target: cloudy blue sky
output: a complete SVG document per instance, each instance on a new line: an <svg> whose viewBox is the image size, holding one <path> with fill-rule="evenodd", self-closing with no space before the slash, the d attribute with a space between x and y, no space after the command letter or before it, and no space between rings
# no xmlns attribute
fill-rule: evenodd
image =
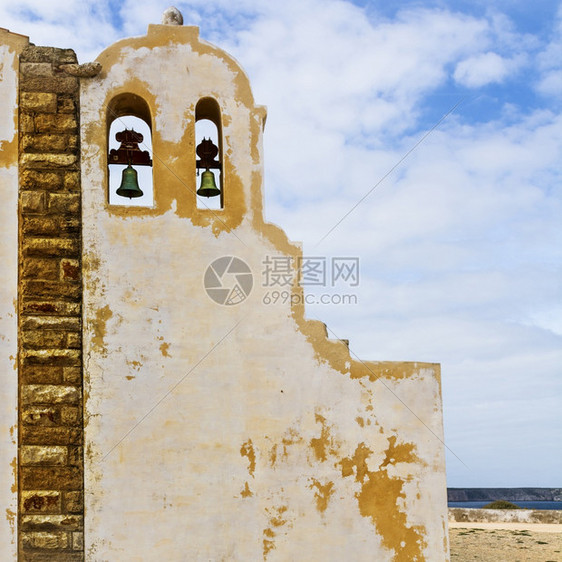
<svg viewBox="0 0 562 562"><path fill-rule="evenodd" d="M309 314L326 322L334 337L348 338L354 354L364 359L433 361L442 365L448 486L562 486L562 270L562 2L545 0L397 1L291 0L198 0L176 3L188 24L201 26L201 36L233 53L249 74L257 102L269 106L265 136L266 218L284 227L292 240L302 240L305 256L356 256L360 258L361 276L356 306L316 305L308 308ZM0 26L30 37L34 44L75 48L81 63L93 60L106 46L123 37L144 34L149 23L158 23L169 1L0 0Z"/></svg>

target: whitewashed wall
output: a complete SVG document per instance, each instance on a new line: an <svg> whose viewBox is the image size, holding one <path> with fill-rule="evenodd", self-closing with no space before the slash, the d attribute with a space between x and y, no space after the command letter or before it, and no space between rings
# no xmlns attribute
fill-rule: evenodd
<svg viewBox="0 0 562 562"><path fill-rule="evenodd" d="M0 29L0 229L0 437L0 560L15 560L17 549L16 527L17 509L17 480L16 476L18 383L17 352L18 320L17 316L18 280L18 147L17 122L18 78L19 66L18 55L28 42L25 37Z"/></svg>
<svg viewBox="0 0 562 562"><path fill-rule="evenodd" d="M439 369L438 365L358 363L350 359L345 343L328 341L321 325L304 319L302 305L264 305L263 262L270 255L299 256L299 251L276 226L263 224L261 136L265 110L255 106L246 76L228 55L198 39L197 28L150 26L148 36L121 41L100 55L103 71L97 78L83 81L81 98L84 273L84 333L86 434L85 484L86 496L85 536L87 560L246 560L443 560L447 558L445 482ZM147 210L108 206L106 159L106 110L114 95L132 92L144 98L152 110L155 208ZM199 98L213 96L222 109L225 152L225 210L216 212L195 209L193 111ZM237 256L250 265L255 285L248 299L236 306L219 306L206 295L202 280L208 264L222 256ZM422 424L395 396L414 406Z"/></svg>

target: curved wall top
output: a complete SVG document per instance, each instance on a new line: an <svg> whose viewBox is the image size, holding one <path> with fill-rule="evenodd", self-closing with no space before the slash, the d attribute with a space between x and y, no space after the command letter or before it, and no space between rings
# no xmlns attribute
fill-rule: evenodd
<svg viewBox="0 0 562 562"><path fill-rule="evenodd" d="M195 225L212 226L215 233L236 228L247 216L261 219L262 203L262 169L261 144L266 112L264 107L255 105L248 78L237 62L222 50L199 39L198 27L161 25L150 25L146 36L121 40L103 51L97 59L103 69L97 77L83 82L81 104L83 159L95 176L95 169L104 171L106 177L98 179L96 189L103 188L103 200L108 201L106 159L108 144L108 123L126 113L135 113L147 121L152 130L154 195L154 209L113 207L114 214L161 214L173 207L179 216L190 218ZM211 97L218 102L221 115L223 155L224 208L220 212L196 208L195 108L200 99ZM134 101L139 98L147 103L151 122ZM119 96L121 109L116 113L112 101ZM126 103L129 94L131 102Z"/></svg>

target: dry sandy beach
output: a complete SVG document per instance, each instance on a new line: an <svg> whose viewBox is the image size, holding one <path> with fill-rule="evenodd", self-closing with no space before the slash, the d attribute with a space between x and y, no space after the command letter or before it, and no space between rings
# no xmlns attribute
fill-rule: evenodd
<svg viewBox="0 0 562 562"><path fill-rule="evenodd" d="M562 524L540 524L472 522L450 522L449 527L451 562L479 561L490 562L562 562Z"/></svg>

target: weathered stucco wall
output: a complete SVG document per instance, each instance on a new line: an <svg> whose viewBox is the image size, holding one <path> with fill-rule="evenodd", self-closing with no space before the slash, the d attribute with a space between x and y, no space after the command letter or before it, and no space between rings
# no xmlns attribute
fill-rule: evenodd
<svg viewBox="0 0 562 562"><path fill-rule="evenodd" d="M28 38L0 29L0 228L0 419L0 560L15 560L17 548L16 527L17 503L17 482L16 478L18 381L17 362L18 319L17 314L18 282L18 84L19 63L18 55L28 43Z"/></svg>
<svg viewBox="0 0 562 562"><path fill-rule="evenodd" d="M98 59L104 68L98 77L82 81L81 104L83 219L85 408L85 557L91 561L112 560L443 560L447 558L447 523L439 365L407 363L363 363L352 360L345 343L327 340L324 325L305 319L302 305L264 305L261 275L267 256L299 256L299 251L276 226L263 224L261 139L265 110L255 106L246 76L227 54L198 39L196 27L151 26L146 37L124 40L109 48ZM107 108L118 94L134 94L146 100L151 112L155 206L151 209L108 206L107 185ZM194 109L198 100L208 95L216 99L222 112L225 206L223 211L198 210L195 199ZM238 306L219 306L206 295L202 280L207 266L221 256L238 256L250 266L255 284L250 296Z"/></svg>

